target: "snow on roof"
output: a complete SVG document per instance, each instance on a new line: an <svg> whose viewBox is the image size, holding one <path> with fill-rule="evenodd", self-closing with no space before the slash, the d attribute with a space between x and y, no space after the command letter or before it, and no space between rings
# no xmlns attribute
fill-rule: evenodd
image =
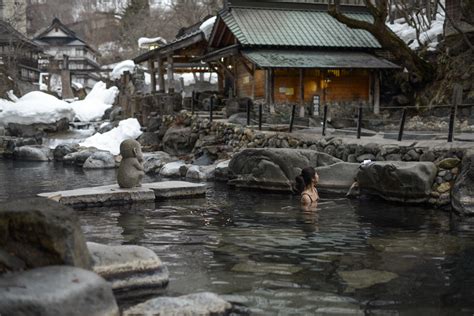
<svg viewBox="0 0 474 316"><path fill-rule="evenodd" d="M200 29L204 34L207 40L209 40L212 30L217 18L216 16L215 16L208 19L201 24Z"/></svg>
<svg viewBox="0 0 474 316"><path fill-rule="evenodd" d="M120 152L120 146L121 142L127 139L137 139L142 133L140 124L136 118L130 118L119 122L119 126L107 132L102 134L98 133L88 138L83 142L79 145L86 147L95 147L95 148L108 151L117 156Z"/></svg>
<svg viewBox="0 0 474 316"><path fill-rule="evenodd" d="M129 72L134 74L136 66L133 60L125 60L115 65L114 68L110 74L112 80L120 79L124 72L128 71Z"/></svg>
<svg viewBox="0 0 474 316"><path fill-rule="evenodd" d="M138 44L139 48L143 48L148 44L159 44L166 45L167 43L167 41L161 37L150 38L144 37L142 37L138 39Z"/></svg>

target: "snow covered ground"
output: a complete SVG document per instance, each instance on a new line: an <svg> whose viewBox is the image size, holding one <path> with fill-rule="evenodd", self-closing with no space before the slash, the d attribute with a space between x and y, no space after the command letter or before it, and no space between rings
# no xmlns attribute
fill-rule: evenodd
<svg viewBox="0 0 474 316"><path fill-rule="evenodd" d="M31 92L18 99L11 94L12 101L0 99L0 126L5 126L9 123L15 123L27 125L38 123L51 124L60 120L66 118L70 121L77 119L81 121L92 121L100 119L106 110L112 106L119 92L117 87L106 88L106 84L102 82L98 82L84 100L77 101L70 103L66 102L46 93L38 91Z"/></svg>
<svg viewBox="0 0 474 316"><path fill-rule="evenodd" d="M397 19L393 25L387 22L387 26L406 43L407 43L412 50L416 50L423 46L427 46L429 51L435 51L439 43L438 40L439 36L443 34L443 29L445 18L444 11L439 7L436 15L436 19L432 20L430 25L425 13L422 13L412 17L416 23L417 27L420 32L418 41L416 36L417 30L406 22L404 18Z"/></svg>
<svg viewBox="0 0 474 316"><path fill-rule="evenodd" d="M108 132L102 134L98 133L88 138L83 142L79 145L86 147L95 147L95 148L108 151L117 156L120 152L120 144L123 140L128 139L136 139L142 134L140 125L137 119L133 118L129 118L120 122L119 126L113 129Z"/></svg>

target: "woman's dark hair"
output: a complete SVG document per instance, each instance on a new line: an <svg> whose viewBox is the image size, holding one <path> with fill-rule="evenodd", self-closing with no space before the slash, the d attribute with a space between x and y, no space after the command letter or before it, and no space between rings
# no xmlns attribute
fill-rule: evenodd
<svg viewBox="0 0 474 316"><path fill-rule="evenodd" d="M300 194L305 190L306 186L310 185L316 173L315 169L312 167L307 167L303 168L300 175L295 178L296 183L295 186L295 191Z"/></svg>

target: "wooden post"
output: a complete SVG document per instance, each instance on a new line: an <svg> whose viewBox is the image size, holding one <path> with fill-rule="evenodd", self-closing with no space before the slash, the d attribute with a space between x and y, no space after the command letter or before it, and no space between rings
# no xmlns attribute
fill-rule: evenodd
<svg viewBox="0 0 474 316"><path fill-rule="evenodd" d="M168 89L168 93L174 93L174 81L173 62L173 58L170 54L167 59L167 69Z"/></svg>
<svg viewBox="0 0 474 316"><path fill-rule="evenodd" d="M324 105L323 112L323 123L322 132L322 136L326 136L326 126L327 118L328 106L326 105Z"/></svg>
<svg viewBox="0 0 474 316"><path fill-rule="evenodd" d="M363 106L359 105L358 111L358 115L357 132L357 139L360 139L361 137L362 120L362 107Z"/></svg>
<svg viewBox="0 0 474 316"><path fill-rule="evenodd" d="M300 108L299 117L303 117L305 116L304 97L304 69L299 69L299 96Z"/></svg>
<svg viewBox="0 0 474 316"><path fill-rule="evenodd" d="M150 72L151 80L151 92L154 93L156 92L156 81L155 64L154 60L150 59L148 62L149 74Z"/></svg>
<svg viewBox="0 0 474 316"><path fill-rule="evenodd" d="M294 122L295 115L296 109L296 104L293 104L292 109L291 118L290 120L289 133L292 133Z"/></svg>
<svg viewBox="0 0 474 316"><path fill-rule="evenodd" d="M254 64L252 64L252 90L251 95L252 93L252 99L255 100L256 83L255 77L256 69L256 65Z"/></svg>
<svg viewBox="0 0 474 316"><path fill-rule="evenodd" d="M247 126L251 125L250 124L250 119L251 101L249 98L247 101Z"/></svg>
<svg viewBox="0 0 474 316"><path fill-rule="evenodd" d="M261 102L259 105L259 128L260 132L262 130L262 126L263 112L263 105Z"/></svg>
<svg viewBox="0 0 474 316"><path fill-rule="evenodd" d="M454 127L457 109L457 106L462 103L462 93L463 89L461 85L459 84L455 84L453 90L453 95L451 111L449 125L448 138L448 142L453 142L454 134Z"/></svg>
<svg viewBox="0 0 474 316"><path fill-rule="evenodd" d="M380 112L380 75L379 71L376 71L374 74L374 114L379 114Z"/></svg>
<svg viewBox="0 0 474 316"><path fill-rule="evenodd" d="M211 123L213 120L213 116L214 100L214 96L211 96L210 101L210 114L209 114L210 116L209 117Z"/></svg>
<svg viewBox="0 0 474 316"><path fill-rule="evenodd" d="M196 93L193 89L192 94L191 105L191 109L192 115L194 115L195 107L196 97Z"/></svg>
<svg viewBox="0 0 474 316"><path fill-rule="evenodd" d="M157 69L158 75L158 82L159 88L158 92L163 93L165 92L165 88L164 69L164 65L162 57L158 58L158 65Z"/></svg>
<svg viewBox="0 0 474 316"><path fill-rule="evenodd" d="M401 119L400 124L399 130L398 141L402 141L404 129L404 127L406 119L407 110L405 107L403 110Z"/></svg>

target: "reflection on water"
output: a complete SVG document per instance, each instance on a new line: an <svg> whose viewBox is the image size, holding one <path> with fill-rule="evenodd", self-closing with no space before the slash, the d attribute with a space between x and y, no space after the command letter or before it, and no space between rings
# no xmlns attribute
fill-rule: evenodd
<svg viewBox="0 0 474 316"><path fill-rule="evenodd" d="M291 196L232 190L223 185L210 184L206 199L175 200L124 207L86 209L78 212L87 240L110 244L139 244L153 249L169 268L171 279L166 295L178 295L207 290L219 293L232 301L246 305L256 314L310 315L317 314L380 314L384 315L411 314L461 314L472 315L474 311L474 221L465 220L461 222L440 211L411 206L407 207L371 201L351 201L344 199L323 199L315 212L301 212L297 199ZM73 168L67 169L52 164L28 165L0 161L0 176L10 182L2 181L0 199L24 197L46 189L56 190L61 186L73 187L97 185L114 182L114 171L109 170L92 175Z"/></svg>

